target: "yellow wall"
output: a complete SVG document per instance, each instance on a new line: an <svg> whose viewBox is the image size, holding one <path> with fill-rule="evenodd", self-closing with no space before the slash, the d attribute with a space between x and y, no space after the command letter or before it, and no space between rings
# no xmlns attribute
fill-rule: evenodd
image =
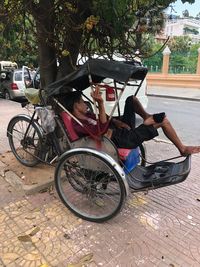
<svg viewBox="0 0 200 267"><path fill-rule="evenodd" d="M168 87L168 86L172 87L176 87L195 88L199 88L200 90L200 75L194 74L169 74L165 75L161 73L148 73L147 78L147 85L156 86L163 86Z"/></svg>

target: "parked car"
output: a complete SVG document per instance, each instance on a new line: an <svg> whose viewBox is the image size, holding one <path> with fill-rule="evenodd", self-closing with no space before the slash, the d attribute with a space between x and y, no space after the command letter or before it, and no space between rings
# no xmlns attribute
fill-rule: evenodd
<svg viewBox="0 0 200 267"><path fill-rule="evenodd" d="M24 91L26 88L31 82L31 77L29 71L27 67L22 67L21 69L17 69L12 71L5 71L1 72L0 77L0 92L2 96L6 99L11 100L19 98L24 98L25 96Z"/></svg>
<svg viewBox="0 0 200 267"><path fill-rule="evenodd" d="M101 89L102 95L105 104L106 114L110 114L111 110L112 110L116 100L117 94L115 90L114 89L114 85L112 80L107 78L102 82L109 86ZM141 81L135 80L131 80L128 84L122 95L119 105L119 108L120 114L123 114L126 98L131 95L134 95L137 89L140 82ZM137 96L144 108L146 109L148 104L147 91L147 83L145 78L137 94ZM40 88L40 72L39 68L38 68L32 81L31 87L36 88ZM91 89L89 86L88 88L83 91L83 94L87 96L88 98L92 100L90 95ZM142 66L141 62L137 61L132 61L131 65L132 64L133 64L137 66ZM118 109L116 109L113 115L114 116L118 116ZM117 83L117 88L122 88L123 84ZM125 59L115 57L114 59L120 61L124 60ZM82 61L78 60L79 65L84 64L85 60ZM117 90L119 95L119 90Z"/></svg>
<svg viewBox="0 0 200 267"><path fill-rule="evenodd" d="M18 66L16 62L8 61L0 61L0 69L1 73L3 71L10 71L18 68Z"/></svg>
<svg viewBox="0 0 200 267"><path fill-rule="evenodd" d="M104 79L103 83L107 84L109 86L106 88L102 88L101 90L102 96L104 100L106 112L109 115L112 110L116 100L117 94L119 95L120 92L123 85L119 83L116 83L116 87L120 89L116 92L113 88L115 87L113 80L106 78L108 79ZM125 89L120 100L119 105L118 109L117 108L112 116L118 116L118 110L119 109L120 114L123 114L124 106L125 106L125 102L128 96L133 95L134 95L137 89L140 82L139 80L133 80L128 83L128 84ZM148 104L147 89L147 85L146 78L145 78L137 94L137 97L145 109L146 109ZM128 61L129 64L132 64L136 66L142 66L142 64L139 58L136 60ZM90 96L91 88L89 87L83 92L87 97L91 98ZM122 57L113 56L113 60L118 61L127 61ZM78 62L80 65L84 63L87 59L88 58L80 58L79 57ZM103 58L96 55L94 55L94 58Z"/></svg>

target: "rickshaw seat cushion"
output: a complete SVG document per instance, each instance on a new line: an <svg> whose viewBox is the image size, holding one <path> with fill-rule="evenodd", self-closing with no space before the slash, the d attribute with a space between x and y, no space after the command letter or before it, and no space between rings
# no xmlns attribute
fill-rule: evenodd
<svg viewBox="0 0 200 267"><path fill-rule="evenodd" d="M73 127L70 115L63 111L60 115L61 115L62 120L67 131L69 137L72 142L78 140L79 138L79 137L75 131ZM131 151L131 149L122 148L118 148L118 153L121 160L124 161L126 160L128 156Z"/></svg>
<svg viewBox="0 0 200 267"><path fill-rule="evenodd" d="M131 151L131 149L122 148L118 148L118 152L119 156L122 161L125 161Z"/></svg>
<svg viewBox="0 0 200 267"><path fill-rule="evenodd" d="M71 122L72 118L67 113L63 111L64 112L60 112L62 113L60 114L63 121L65 127L67 131L69 137L72 142L77 140L78 138L79 140L79 137L75 131L72 124L72 120Z"/></svg>

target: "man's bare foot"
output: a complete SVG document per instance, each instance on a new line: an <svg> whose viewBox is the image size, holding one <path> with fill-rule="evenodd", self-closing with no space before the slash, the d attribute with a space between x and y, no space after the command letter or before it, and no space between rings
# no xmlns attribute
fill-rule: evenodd
<svg viewBox="0 0 200 267"><path fill-rule="evenodd" d="M180 151L181 155L186 156L192 154L200 153L200 146L184 146L184 148Z"/></svg>

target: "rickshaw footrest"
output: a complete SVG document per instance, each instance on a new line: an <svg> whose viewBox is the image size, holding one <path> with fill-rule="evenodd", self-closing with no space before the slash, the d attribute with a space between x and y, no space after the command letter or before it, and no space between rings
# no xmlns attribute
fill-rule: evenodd
<svg viewBox="0 0 200 267"><path fill-rule="evenodd" d="M191 157L189 156L182 161L180 162L164 162L166 161L156 163L149 166L145 167L138 166L127 175L127 180L130 188L137 190L152 189L165 186L179 183L185 180L187 177L190 171L190 167Z"/></svg>

